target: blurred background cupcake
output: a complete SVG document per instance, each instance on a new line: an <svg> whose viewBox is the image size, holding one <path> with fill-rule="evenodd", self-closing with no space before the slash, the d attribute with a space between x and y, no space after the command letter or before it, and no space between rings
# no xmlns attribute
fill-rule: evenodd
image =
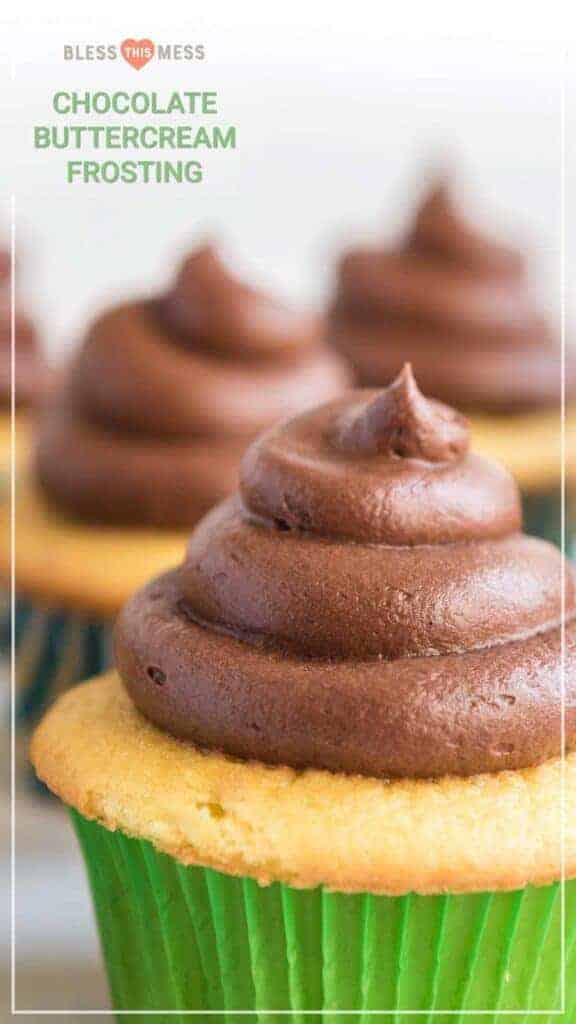
<svg viewBox="0 0 576 1024"><path fill-rule="evenodd" d="M464 214L451 181L438 176L425 191L412 223L395 245L357 247L345 253L338 267L335 293L328 314L328 338L334 349L348 359L359 385L380 386L389 383L405 360L409 360L426 393L456 405L469 416L477 449L504 462L516 478L522 490L526 530L560 542L560 488L562 458L560 435L561 385L561 335L543 311L523 253L484 235ZM569 489L576 485L576 358L568 346L566 354L567 444L566 470Z"/></svg>
<svg viewBox="0 0 576 1024"><path fill-rule="evenodd" d="M59 689L109 664L109 626L122 603L145 579L179 561L188 529L215 503L235 489L239 459L252 437L275 420L340 392L348 380L340 358L321 346L321 323L316 315L294 310L237 280L210 246L202 246L185 260L170 288L164 294L118 305L95 320L70 364L62 384L40 419L34 462L18 481L16 567L18 684L21 689L20 718L29 723ZM0 564L4 579L10 571L8 512L4 514Z"/></svg>
<svg viewBox="0 0 576 1024"><path fill-rule="evenodd" d="M31 421L46 398L52 377L42 350L38 333L35 324L23 310L17 297L14 318L15 344L15 358L14 362L16 418L15 427L15 456L19 459L25 455L29 445ZM12 383L12 330L11 307L12 281L10 252L1 249L0 254L0 470L5 478L9 472L11 457L11 405Z"/></svg>

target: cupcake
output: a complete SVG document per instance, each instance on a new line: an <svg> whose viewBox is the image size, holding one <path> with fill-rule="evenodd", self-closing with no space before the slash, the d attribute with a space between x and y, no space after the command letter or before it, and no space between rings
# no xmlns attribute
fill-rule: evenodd
<svg viewBox="0 0 576 1024"><path fill-rule="evenodd" d="M50 382L50 374L41 349L37 332L32 320L17 305L14 314L15 352L12 366L11 262L9 252L0 251L0 471L5 478L9 475L12 445L11 411L12 405L12 372L14 368L15 450L17 458L26 452L30 430L30 419L39 408L45 398Z"/></svg>
<svg viewBox="0 0 576 1024"><path fill-rule="evenodd" d="M420 384L427 394L457 406L468 415L477 449L504 462L519 482L523 497L526 530L559 542L561 454L560 427L561 377L561 340L539 308L522 253L486 238L466 220L447 182L439 179L428 191L405 238L394 249L360 248L347 252L340 264L334 301L329 314L329 340L349 360L359 385L371 387L389 384L405 358L411 361ZM567 434L567 482L576 488L576 361L570 349L566 358Z"/></svg>
<svg viewBox="0 0 576 1024"><path fill-rule="evenodd" d="M14 322L12 322L12 282L10 253L0 249L0 500L7 505L10 492L10 476L13 462L16 469L29 457L32 423L45 399L52 380L52 375L45 361L34 324L17 304L14 313ZM11 634L10 597L8 587L0 585L0 653L5 654L9 651ZM14 355L12 351L12 336L14 330ZM14 403L14 432L12 426Z"/></svg>
<svg viewBox="0 0 576 1024"><path fill-rule="evenodd" d="M239 493L218 506L195 529L182 564L135 594L119 616L115 637L116 671L70 691L49 712L32 741L32 759L40 778L70 807L88 866L115 1008L125 1011L209 1012L226 1023L245 1010L249 1021L301 1020L315 1010L326 1023L347 1010L353 1019L409 1024L414 1015L480 1013L494 1023L502 1010L543 1024L554 1018L570 1024L576 1012L576 879L576 863L576 727L576 602L572 575L555 546L522 533L518 488L503 467L470 452L466 420L448 407L422 397L407 369L386 391L358 390L266 432L243 457ZM565 717L561 712L561 629L565 628ZM560 951L565 926L567 974L564 993Z"/></svg>
<svg viewBox="0 0 576 1024"><path fill-rule="evenodd" d="M158 297L126 303L105 313L91 326L39 428L33 468L19 483L16 580L19 601L16 627L23 719L37 714L56 691L109 665L110 623L128 596L152 575L179 562L188 531L206 511L236 488L238 460L251 438L281 417L339 393L347 379L339 359L321 346L319 318L289 308L233 278L212 248L204 246L186 259L169 291ZM0 569L6 577L11 559L6 528L0 552Z"/></svg>

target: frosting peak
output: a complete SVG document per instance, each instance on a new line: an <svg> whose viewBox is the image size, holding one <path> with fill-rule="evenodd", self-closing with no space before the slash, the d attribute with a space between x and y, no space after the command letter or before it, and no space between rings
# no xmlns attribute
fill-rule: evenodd
<svg viewBox="0 0 576 1024"><path fill-rule="evenodd" d="M269 430L248 449L241 464L240 491L246 510L257 519L287 530L296 530L349 541L395 545L446 544L474 538L502 536L521 525L518 491L510 475L499 465L469 453L467 426L461 415L422 396L407 369L386 392L358 391Z"/></svg>
<svg viewBox="0 0 576 1024"><path fill-rule="evenodd" d="M359 391L275 427L250 447L242 462L240 494L214 509L194 531L183 564L136 595L119 618L116 636L117 667L139 709L157 724L183 738L239 756L290 765L386 776L434 776L526 767L560 751L561 629L561 554L549 544L521 534L517 489L504 470L466 451L443 462L334 444L343 423L369 422L382 403L424 403L407 370L387 395ZM576 746L576 608L573 576L566 571L567 742Z"/></svg>
<svg viewBox="0 0 576 1024"><path fill-rule="evenodd" d="M444 260L452 259L463 270L500 274L519 274L524 270L525 262L521 254L510 247L500 245L484 236L465 216L457 199L452 181L448 176L442 176L433 181L418 210L413 224L406 237L406 249L422 256L426 255Z"/></svg>
<svg viewBox="0 0 576 1024"><path fill-rule="evenodd" d="M355 449L368 454L372 452L391 457L419 459L429 462L449 462L461 457L469 448L469 430L465 419L455 411L444 405L424 397L418 389L410 364L406 364L393 383L351 419L344 423L339 432L338 443L344 448Z"/></svg>
<svg viewBox="0 0 576 1024"><path fill-rule="evenodd" d="M284 359L288 361L300 358L312 342L319 342L321 330L319 317L291 309L277 300L242 282L230 272L220 257L214 244L207 243L196 250L184 260L173 286L162 303L165 316L181 334L182 342L196 346L206 345L211 349L241 360Z"/></svg>

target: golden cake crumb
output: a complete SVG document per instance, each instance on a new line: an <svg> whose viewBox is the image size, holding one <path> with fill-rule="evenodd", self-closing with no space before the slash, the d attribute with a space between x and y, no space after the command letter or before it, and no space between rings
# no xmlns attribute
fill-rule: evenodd
<svg viewBox="0 0 576 1024"><path fill-rule="evenodd" d="M200 864L234 875L250 876L265 885L278 880L296 887L324 886L335 891L398 895L411 891L425 894L513 889L550 883L560 877L562 777L564 773L566 877L576 877L576 753L527 770L461 778L386 781L311 770L303 772L239 761L179 741L150 724L133 706L114 671L69 691L58 701L35 732L31 756L39 777L67 804L109 828L146 840L184 864Z"/></svg>

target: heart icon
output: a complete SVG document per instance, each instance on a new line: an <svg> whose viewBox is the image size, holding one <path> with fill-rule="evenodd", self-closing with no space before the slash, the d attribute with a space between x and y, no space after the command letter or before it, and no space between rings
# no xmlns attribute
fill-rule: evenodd
<svg viewBox="0 0 576 1024"><path fill-rule="evenodd" d="M121 44L120 49L123 57L131 66L137 70L141 69L153 58L155 51L155 46L154 42L147 38L139 39L127 38Z"/></svg>

